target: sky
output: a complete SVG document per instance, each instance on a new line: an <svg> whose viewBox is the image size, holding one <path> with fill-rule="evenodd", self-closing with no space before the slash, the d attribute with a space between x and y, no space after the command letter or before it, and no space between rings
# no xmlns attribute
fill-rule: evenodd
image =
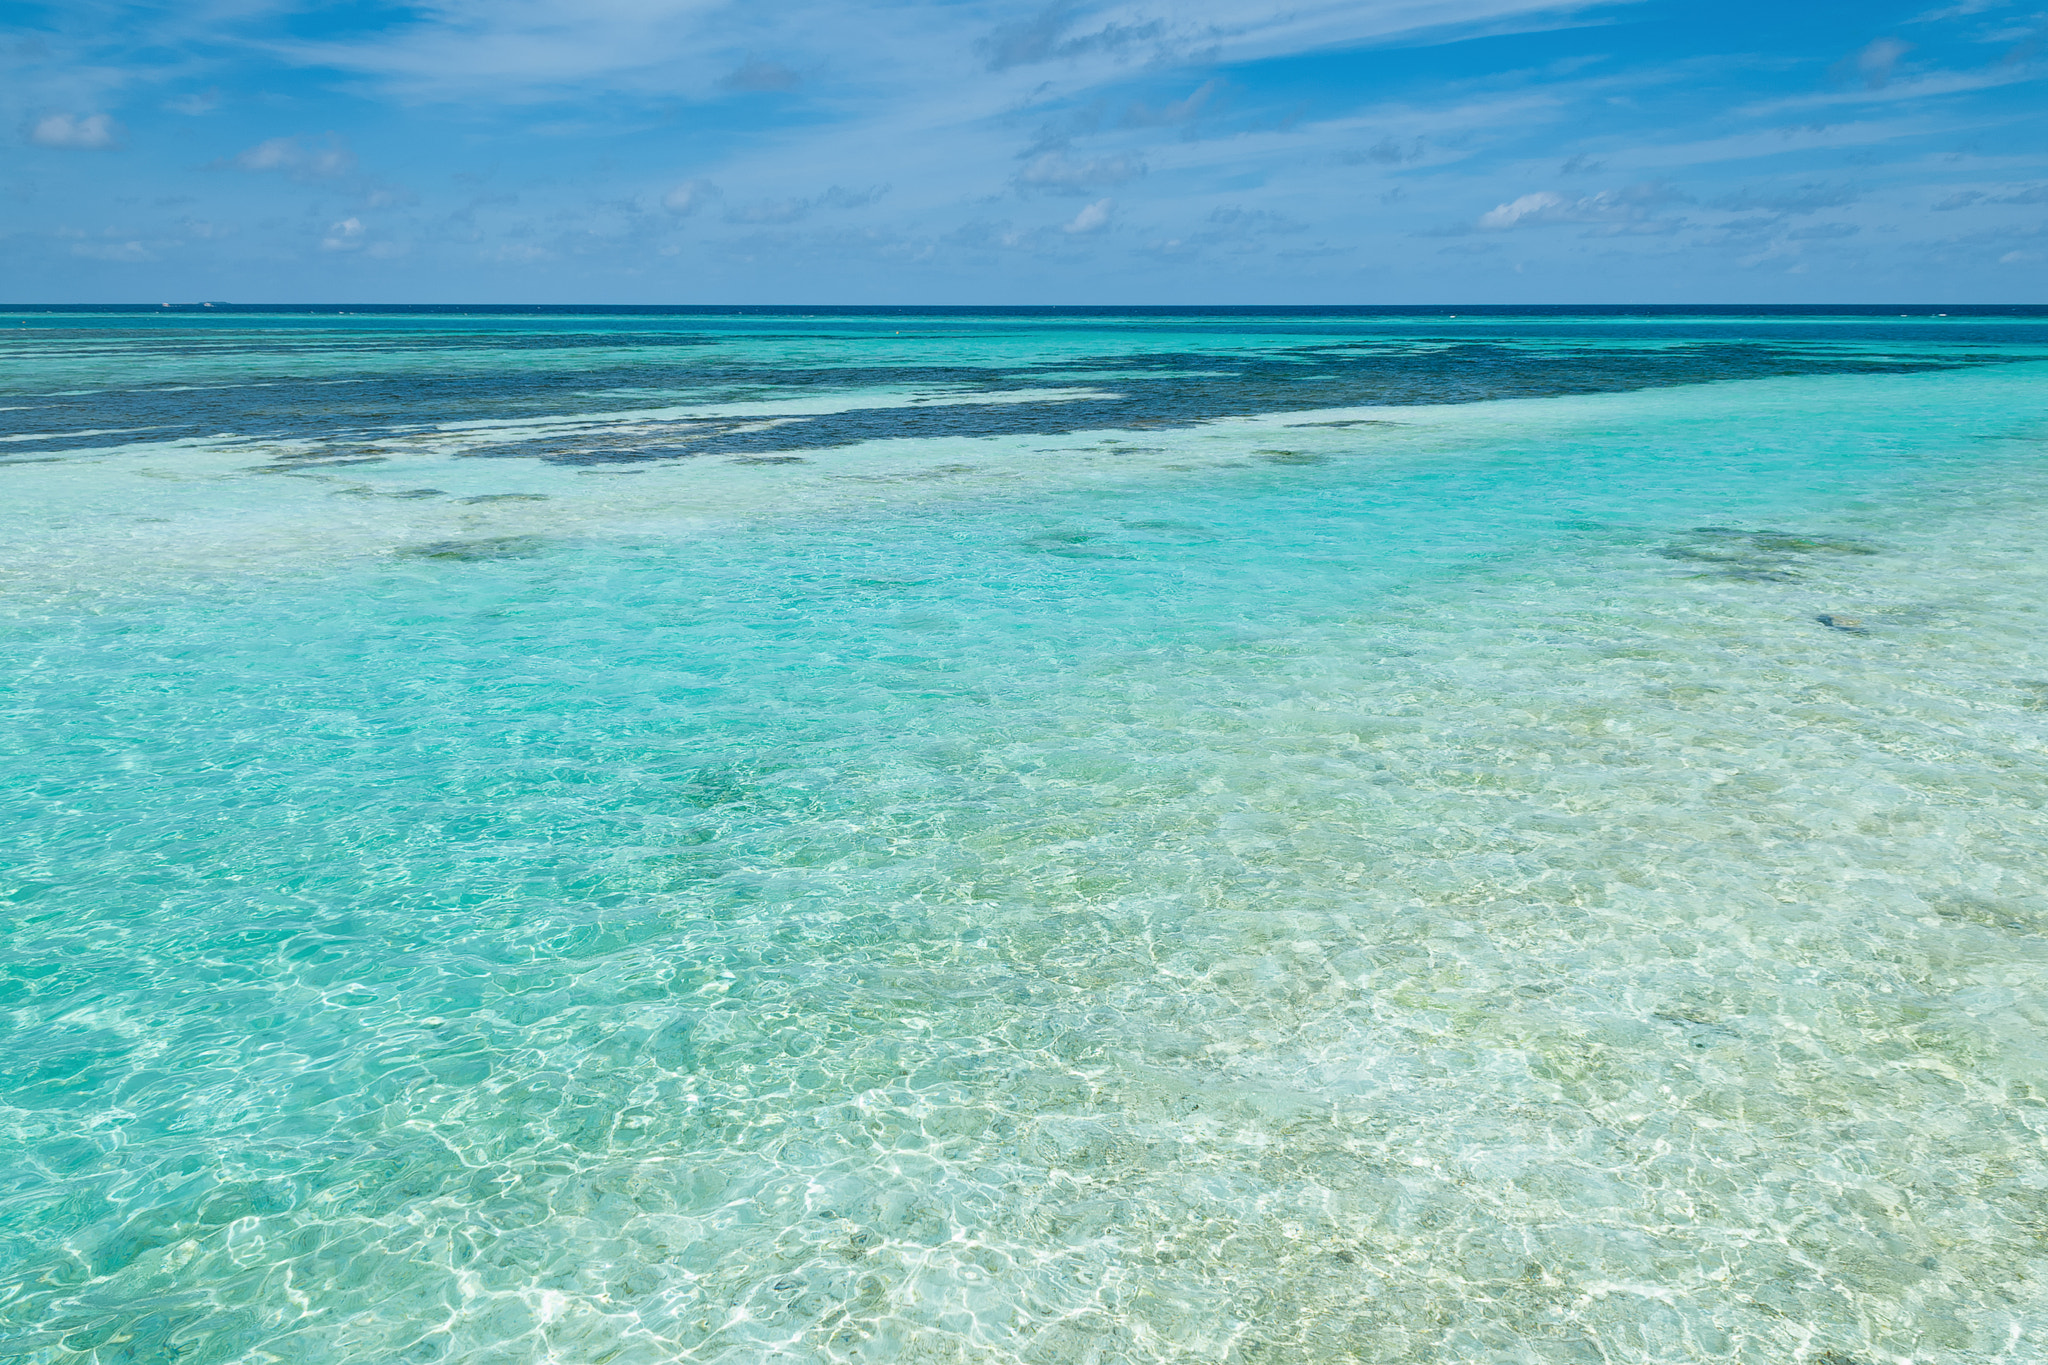
<svg viewBox="0 0 2048 1365"><path fill-rule="evenodd" d="M434 0L430 3L67 0L50 4L0 4L0 302L1196 304L2048 302L2048 12L2013 0L1542 3L1538 0L1058 0L1051 4L982 0Z"/></svg>

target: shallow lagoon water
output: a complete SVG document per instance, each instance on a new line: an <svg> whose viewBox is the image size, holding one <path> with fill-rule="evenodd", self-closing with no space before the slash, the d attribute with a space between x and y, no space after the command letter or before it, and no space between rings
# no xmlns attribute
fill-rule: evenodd
<svg viewBox="0 0 2048 1365"><path fill-rule="evenodd" d="M2048 1355L2047 643L2045 328L1989 322L1958 343L1932 323L1799 342L1833 357L1812 372L1540 397L1169 414L1155 426L990 432L584 464L475 445L429 401L368 435L243 429L165 441L32 443L7 511L7 952L0 970L0 1355L44 1365L160 1361L2026 1362ZM696 395L757 422L975 392L863 376L795 391ZM1121 334L1061 324L1056 390L1115 389ZM51 338L51 390L114 382L124 341ZM1014 320L949 333L955 371L1018 362ZM1674 344L1575 319L1544 324L1574 350ZM1206 322L1186 353L1240 355L1282 343ZM1912 357L1910 372L1858 373L1844 354ZM1534 324L1492 322L1506 342L1541 354Z"/></svg>

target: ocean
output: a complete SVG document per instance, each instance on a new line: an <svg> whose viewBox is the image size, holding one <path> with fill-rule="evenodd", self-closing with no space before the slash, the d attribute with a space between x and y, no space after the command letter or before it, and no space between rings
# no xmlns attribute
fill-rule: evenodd
<svg viewBox="0 0 2048 1365"><path fill-rule="evenodd" d="M2028 1365L2048 1350L2048 310L267 309L198 307L0 312L0 779L10 835L0 846L0 1359L38 1365L747 1362Z"/></svg>

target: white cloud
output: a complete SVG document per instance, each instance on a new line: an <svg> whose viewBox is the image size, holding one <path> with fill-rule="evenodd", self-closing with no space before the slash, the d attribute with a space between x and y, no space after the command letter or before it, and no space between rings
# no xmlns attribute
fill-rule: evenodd
<svg viewBox="0 0 2048 1365"><path fill-rule="evenodd" d="M1634 185L1619 191L1603 191L1587 196L1573 198L1549 191L1534 192L1499 205L1480 216L1475 225L1485 231L1503 231L1527 225L1568 223L1620 225L1637 231L1656 223L1651 212L1656 207L1686 201L1686 197L1660 185Z"/></svg>
<svg viewBox="0 0 2048 1365"><path fill-rule="evenodd" d="M1556 220L1555 215L1569 204L1565 197L1554 192L1545 191L1528 194L1500 205L1482 215L1478 221L1479 227L1490 230L1502 230L1513 227L1525 220L1537 222Z"/></svg>
<svg viewBox="0 0 2048 1365"><path fill-rule="evenodd" d="M38 145L55 148L87 150L107 149L117 145L124 134L123 128L107 114L101 113L82 116L54 113L37 120L29 130L29 140Z"/></svg>
<svg viewBox="0 0 2048 1365"><path fill-rule="evenodd" d="M525 220L463 209L439 237L450 269L492 250L560 262L546 274L602 292L670 250L695 263L735 241L766 280L771 266L836 289L832 261L910 235L939 261L928 275L895 275L887 286L917 296L976 254L1032 255L1079 297L1134 263L1141 242L1217 264L1216 273L1158 271L1159 291L1291 290L1268 266L1275 245L1345 242L1371 270L1443 265L1419 229L1455 222L1460 251L1487 250L1498 263L1670 259L1669 273L1579 275L1616 291L1684 280L1700 252L1723 270L1734 253L1810 232L1815 260L1846 246L1889 262L1901 223L2023 217L2047 171L2037 149L1999 133L2029 110L2021 82L2041 75L2022 55L1965 71L1940 70L1957 45L1987 37L1889 25L1797 35L1797 43L1705 47L1623 43L1594 69L1517 65L1511 42L1443 49L1442 79L1378 79L1384 60L1358 51L1570 23L1575 0L1198 0L977 0L964 5L817 4L748 8L713 0L419 0L402 24L353 28L343 47L276 46L277 29L223 24L212 38L268 60L267 85L230 84L201 58L121 77L119 22L64 53L64 72L106 68L108 77L59 75L23 97L33 111L147 108L168 130L204 131L158 107L196 115L208 101L185 93L220 78L235 111L255 111L244 91L289 92L296 136L237 146L230 131L195 160L303 181L326 204L299 222L251 217L222 261L263 252L363 265L407 216L353 157L325 128L370 138L366 100L459 101L460 109L406 112L446 136L403 149L431 222L447 207L449 171L523 195ZM1297 108L1280 85L1244 74L1237 62L1319 50L1356 77ZM1855 175L1854 241L1820 242L1835 216L1803 184ZM179 262L211 250L179 229L133 223L145 246ZM1682 183L1702 208L1659 209L1620 190L1632 181ZM845 179L897 182L890 199L842 215L860 193L820 194ZM581 146L539 145L523 125L569 114ZM2011 281L2026 272L1992 265L1999 253L2038 242L2009 241L1969 253L1968 267ZM1700 230L1673 241L1630 239L1677 225ZM1711 91L1711 107L1654 97ZM1580 14L1604 22L1636 11L1618 5ZM720 287L744 293L757 276L734 273ZM316 58L338 64L316 74L293 69ZM1832 82L1811 79L1847 55ZM1722 220L1764 214L1755 229ZM136 173L179 174L169 161ZM704 232L729 214L741 227Z"/></svg>
<svg viewBox="0 0 2048 1365"><path fill-rule="evenodd" d="M352 216L332 224L320 244L323 250L336 251L353 251L363 247L366 230L360 219Z"/></svg>
<svg viewBox="0 0 2048 1365"><path fill-rule="evenodd" d="M694 179L677 184L666 192L662 200L663 207L679 216L687 216L696 212L708 202L720 196L719 188L707 180Z"/></svg>
<svg viewBox="0 0 2048 1365"><path fill-rule="evenodd" d="M266 140L238 154L228 163L237 169L253 172L281 172L298 179L332 178L348 174L356 169L357 159L344 140L335 134L329 134L326 147L309 147L295 137L277 137Z"/></svg>
<svg viewBox="0 0 2048 1365"><path fill-rule="evenodd" d="M267 140L239 154L233 161L237 168L252 171L285 169L296 164L303 154L295 139L280 137Z"/></svg>
<svg viewBox="0 0 2048 1365"><path fill-rule="evenodd" d="M1063 231L1072 234L1090 233L1102 230L1109 223L1113 206L1113 200L1106 198L1085 206L1063 227Z"/></svg>

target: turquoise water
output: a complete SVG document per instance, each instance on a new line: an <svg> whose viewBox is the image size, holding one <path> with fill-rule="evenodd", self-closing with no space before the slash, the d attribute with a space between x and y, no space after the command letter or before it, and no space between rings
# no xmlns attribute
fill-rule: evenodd
<svg viewBox="0 0 2048 1365"><path fill-rule="evenodd" d="M0 1357L45 1365L219 1362L2029 1362L2048 1358L2048 632L2048 321L2019 319L1213 317L157 317L9 317L4 694L0 1130Z"/></svg>

